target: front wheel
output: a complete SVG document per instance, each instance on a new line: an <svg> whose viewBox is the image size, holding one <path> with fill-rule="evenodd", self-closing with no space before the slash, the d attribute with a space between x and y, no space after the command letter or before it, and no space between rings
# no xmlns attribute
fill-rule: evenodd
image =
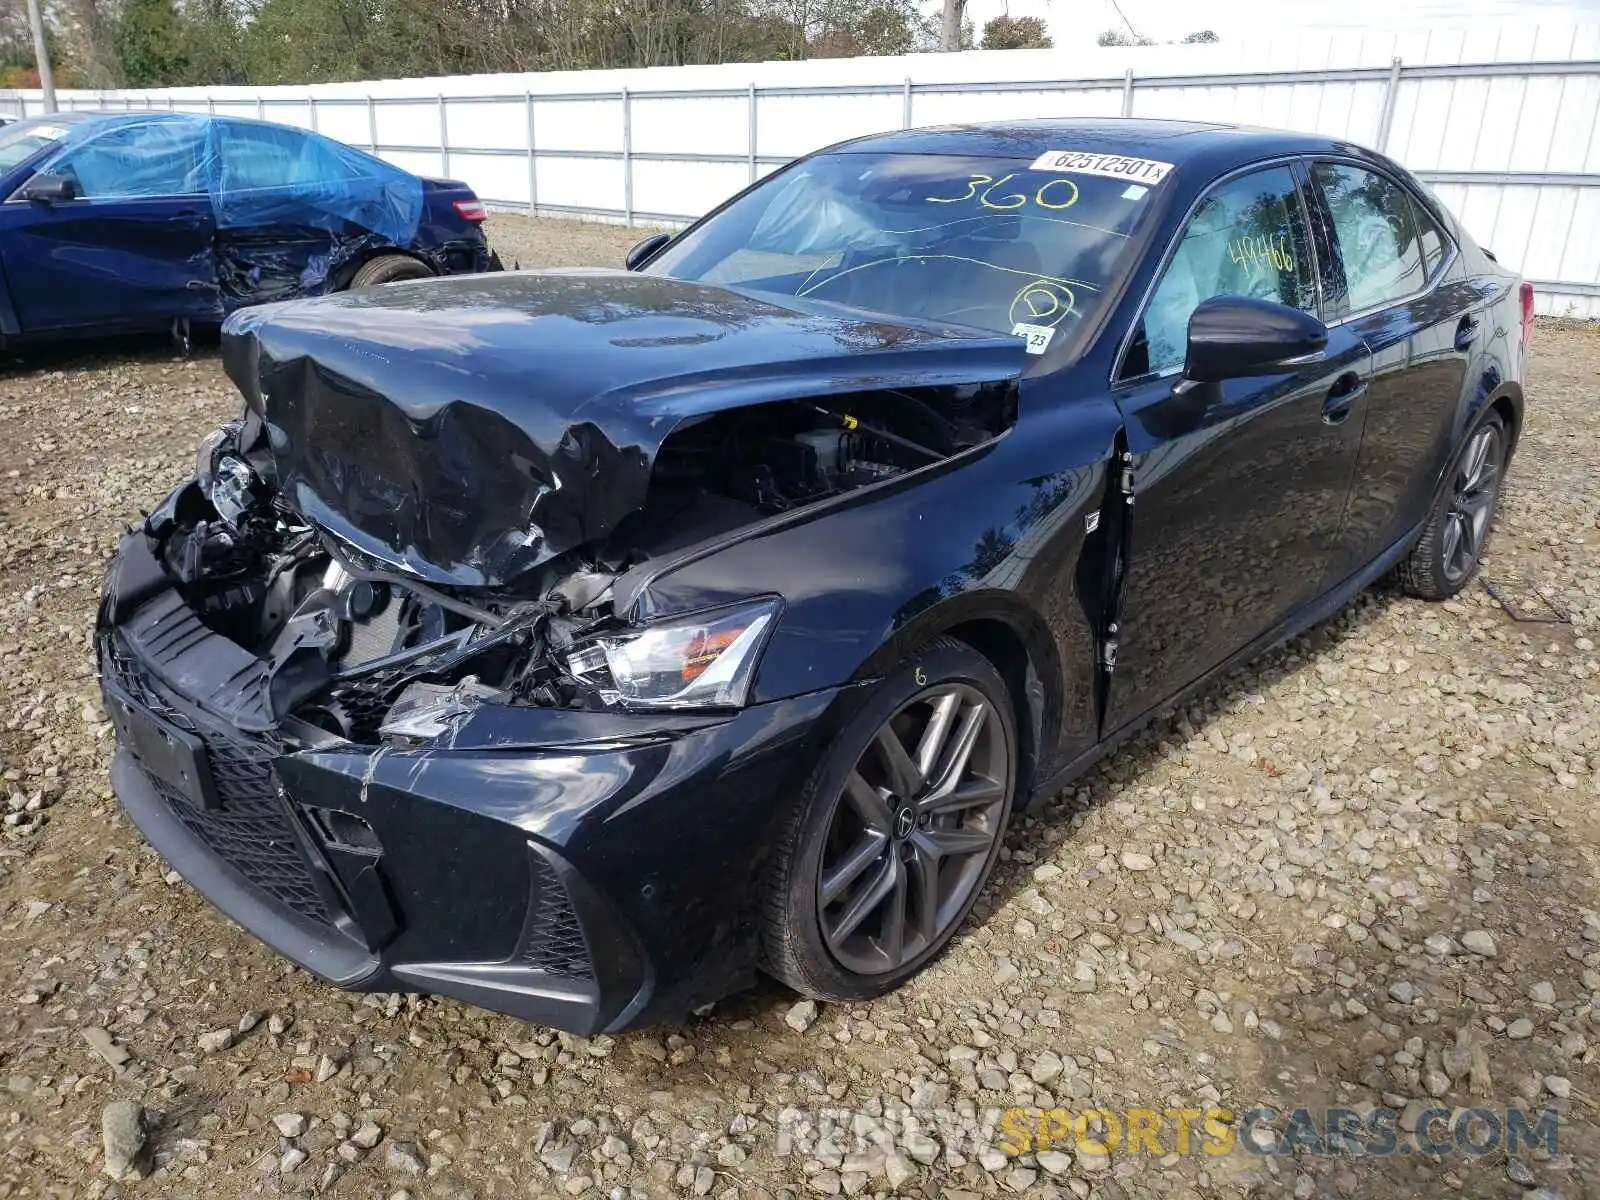
<svg viewBox="0 0 1600 1200"><path fill-rule="evenodd" d="M1017 751L1015 719L1007 687L991 663L970 646L940 637L890 672L846 726L808 781L763 882L762 959L768 972L807 996L829 1000L867 999L896 988L942 951L963 922L992 870L1013 804Z"/></svg>
<svg viewBox="0 0 1600 1200"><path fill-rule="evenodd" d="M1458 593L1472 577L1481 561L1497 507L1500 485L1508 458L1509 442L1505 421L1498 413L1490 412L1473 431L1455 460L1417 546L1395 571L1401 590L1420 599L1445 600Z"/></svg>

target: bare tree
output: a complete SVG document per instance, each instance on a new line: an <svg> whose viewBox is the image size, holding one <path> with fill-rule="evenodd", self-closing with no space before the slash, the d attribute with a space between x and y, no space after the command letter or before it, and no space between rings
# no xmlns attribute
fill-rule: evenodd
<svg viewBox="0 0 1600 1200"><path fill-rule="evenodd" d="M940 50L949 52L961 49L963 23L967 0L943 0L940 40Z"/></svg>
<svg viewBox="0 0 1600 1200"><path fill-rule="evenodd" d="M45 112L55 112L57 108L53 76L39 0L27 0L27 8L31 30L37 69L39 76Z"/></svg>

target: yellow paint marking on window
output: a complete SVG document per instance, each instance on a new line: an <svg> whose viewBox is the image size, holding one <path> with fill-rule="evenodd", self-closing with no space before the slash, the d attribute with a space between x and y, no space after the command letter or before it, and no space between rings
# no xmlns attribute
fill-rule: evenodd
<svg viewBox="0 0 1600 1200"><path fill-rule="evenodd" d="M1030 194L1026 190L1003 193L991 200L991 194L1017 177L1015 171L996 180L985 174L973 174L968 177L966 192L958 196L928 196L927 203L954 204L976 199L981 207L996 211L1014 211L1028 205L1030 201L1039 207L1051 210L1060 210L1072 207L1079 200L1079 190L1072 181L1058 178L1047 180ZM1051 189L1064 186L1071 194L1058 192L1053 198L1047 199Z"/></svg>
<svg viewBox="0 0 1600 1200"><path fill-rule="evenodd" d="M1248 275L1254 277L1269 266L1280 273L1294 273L1297 263L1285 233L1275 235L1249 235L1231 240L1228 244L1229 258L1234 264L1244 266Z"/></svg>

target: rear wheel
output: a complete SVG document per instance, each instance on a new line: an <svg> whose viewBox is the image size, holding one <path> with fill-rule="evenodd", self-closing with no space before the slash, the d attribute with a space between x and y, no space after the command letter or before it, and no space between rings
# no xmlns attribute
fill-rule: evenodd
<svg viewBox="0 0 1600 1200"><path fill-rule="evenodd" d="M1014 799L1017 733L1008 690L994 667L973 648L942 637L912 656L886 678L847 725L810 778L764 882L762 956L767 971L804 994L823 999L863 999L889 992L918 971L944 948L963 922L994 866Z"/></svg>
<svg viewBox="0 0 1600 1200"><path fill-rule="evenodd" d="M363 264L351 278L347 288L354 290L404 280L432 277L433 272L422 262L404 255L389 254L376 257Z"/></svg>
<svg viewBox="0 0 1600 1200"><path fill-rule="evenodd" d="M1471 579L1481 561L1497 507L1500 486L1510 445L1504 418L1492 411L1471 433L1453 465L1416 548L1396 569L1396 578L1405 593L1427 600L1444 600L1458 593Z"/></svg>

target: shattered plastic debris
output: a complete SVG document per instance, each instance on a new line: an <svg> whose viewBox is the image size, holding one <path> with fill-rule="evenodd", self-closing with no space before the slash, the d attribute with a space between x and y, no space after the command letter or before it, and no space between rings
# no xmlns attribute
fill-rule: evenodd
<svg viewBox="0 0 1600 1200"><path fill-rule="evenodd" d="M440 736L481 703L506 696L506 692L481 684L473 675L452 686L447 686L418 682L411 684L399 696L379 730L382 735L426 740Z"/></svg>

